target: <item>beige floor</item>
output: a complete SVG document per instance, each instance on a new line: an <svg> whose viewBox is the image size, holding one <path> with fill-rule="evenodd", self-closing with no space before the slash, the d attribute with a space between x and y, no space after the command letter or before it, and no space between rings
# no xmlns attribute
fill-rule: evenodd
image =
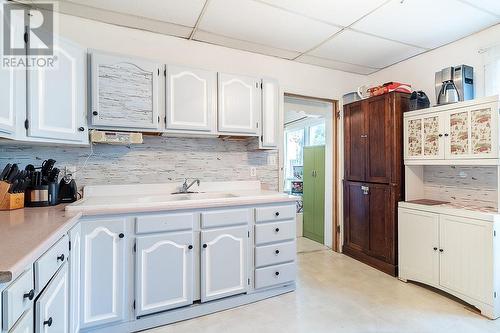
<svg viewBox="0 0 500 333"><path fill-rule="evenodd" d="M329 249L324 245L304 237L300 237L298 238L297 239L297 252L300 253L312 252L325 250Z"/></svg>
<svg viewBox="0 0 500 333"><path fill-rule="evenodd" d="M298 284L295 292L215 314L202 317L148 331L152 333L186 332L191 333L199 332L208 333L215 332L254 332L258 333L303 332L311 333L328 332L366 332L400 333L404 332L419 333L423 332L436 333L496 333L500 332L500 320L492 321L472 312L463 305L448 298L413 284L407 284L340 254L327 250L298 254Z"/></svg>

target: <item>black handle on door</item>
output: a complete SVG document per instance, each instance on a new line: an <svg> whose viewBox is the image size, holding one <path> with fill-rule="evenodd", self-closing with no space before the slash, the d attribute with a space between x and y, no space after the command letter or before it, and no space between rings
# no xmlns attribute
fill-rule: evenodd
<svg viewBox="0 0 500 333"><path fill-rule="evenodd" d="M33 300L34 296L35 293L33 289L31 290L27 293L26 292L23 296L23 298L28 298L29 300Z"/></svg>
<svg viewBox="0 0 500 333"><path fill-rule="evenodd" d="M443 134L440 134L437 136L442 137L443 137Z"/></svg>
<svg viewBox="0 0 500 333"><path fill-rule="evenodd" d="M436 251L439 249L436 247L434 247L433 250Z"/></svg>
<svg viewBox="0 0 500 333"><path fill-rule="evenodd" d="M94 116L98 115L98 112L97 111L93 111L92 113Z"/></svg>
<svg viewBox="0 0 500 333"><path fill-rule="evenodd" d="M82 132L86 129L83 127L79 127L78 130Z"/></svg>
<svg viewBox="0 0 500 333"><path fill-rule="evenodd" d="M447 133L445 133L444 136L447 137L450 135Z"/></svg>
<svg viewBox="0 0 500 333"><path fill-rule="evenodd" d="M64 253L63 255L62 253L61 255L57 257L58 262L59 260L64 261L65 257Z"/></svg>
<svg viewBox="0 0 500 333"><path fill-rule="evenodd" d="M203 244L203 248L207 248L207 244Z"/></svg>
<svg viewBox="0 0 500 333"><path fill-rule="evenodd" d="M275 254L277 255L281 252L279 250L275 250Z"/></svg>
<svg viewBox="0 0 500 333"><path fill-rule="evenodd" d="M274 275L279 276L280 272L278 271L274 273L276 274Z"/></svg>
<svg viewBox="0 0 500 333"><path fill-rule="evenodd" d="M281 214L279 212L275 212L275 216L277 217Z"/></svg>
<svg viewBox="0 0 500 333"><path fill-rule="evenodd" d="M189 250L193 249L193 245L189 245L188 248Z"/></svg>
<svg viewBox="0 0 500 333"><path fill-rule="evenodd" d="M118 238L124 238L124 234L122 233L121 232L118 236L120 237Z"/></svg>
<svg viewBox="0 0 500 333"><path fill-rule="evenodd" d="M445 251L443 249L439 249L439 253L440 251L441 253Z"/></svg>
<svg viewBox="0 0 500 333"><path fill-rule="evenodd" d="M50 318L49 316L49 319L43 322L43 325L48 325L49 327L51 326L53 321L51 316Z"/></svg>
<svg viewBox="0 0 500 333"><path fill-rule="evenodd" d="M281 229L277 228L276 227L275 232L279 232L279 230Z"/></svg>

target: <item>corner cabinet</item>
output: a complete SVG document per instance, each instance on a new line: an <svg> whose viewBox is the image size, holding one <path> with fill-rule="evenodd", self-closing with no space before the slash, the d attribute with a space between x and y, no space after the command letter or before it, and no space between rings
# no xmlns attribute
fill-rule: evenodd
<svg viewBox="0 0 500 333"><path fill-rule="evenodd" d="M499 158L499 131L498 127L499 117L499 111L498 96L480 99L408 112L404 116L404 157L408 164L454 164L464 160L495 159Z"/></svg>
<svg viewBox="0 0 500 333"><path fill-rule="evenodd" d="M232 74L218 73L218 132L229 134L252 135L259 136L259 130L261 107L261 80L257 78Z"/></svg>
<svg viewBox="0 0 500 333"><path fill-rule="evenodd" d="M399 278L405 281L410 280L427 284L445 291L471 304L480 309L483 315L493 319L500 317L500 302L499 297L500 279L498 263L499 245L498 233L499 221L490 221L425 211L425 205L422 210L418 209L399 208Z"/></svg>
<svg viewBox="0 0 500 333"><path fill-rule="evenodd" d="M163 65L154 62L93 51L89 54L90 70L90 122L93 127L157 130L160 128L160 92L159 87L160 77L163 73Z"/></svg>
<svg viewBox="0 0 500 333"><path fill-rule="evenodd" d="M209 133L216 132L217 92L217 73L215 72L178 66L166 65L166 130L194 131L207 132Z"/></svg>

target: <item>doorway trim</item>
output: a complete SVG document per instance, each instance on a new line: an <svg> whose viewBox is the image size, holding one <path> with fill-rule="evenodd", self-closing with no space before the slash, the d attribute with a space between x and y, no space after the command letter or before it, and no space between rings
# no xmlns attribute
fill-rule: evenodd
<svg viewBox="0 0 500 333"><path fill-rule="evenodd" d="M338 133L339 135L338 127L340 115L338 107L338 101L333 99L323 98L292 93L288 93L285 91L282 96L282 101L283 105L286 97L305 99L316 101L320 101L332 103L332 129L332 145L333 149L332 156L332 170L333 174L332 181L332 224L332 250L340 253L340 238L341 234L340 229L340 222L339 214L342 209L340 206L339 197L340 199L339 193L340 189L339 182L339 165L338 167L339 156ZM279 170L281 174L280 181L284 181L283 172L284 174L283 165L279 165L281 166ZM282 144L280 150L284 149L284 144ZM282 114L284 120L284 108ZM284 150L281 156L284 156ZM284 129L284 121L283 123L283 131ZM282 137L284 136L282 132Z"/></svg>

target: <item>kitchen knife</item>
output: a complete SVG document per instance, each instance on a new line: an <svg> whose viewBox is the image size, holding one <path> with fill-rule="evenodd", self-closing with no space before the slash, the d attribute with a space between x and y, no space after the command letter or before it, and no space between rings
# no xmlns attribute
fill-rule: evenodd
<svg viewBox="0 0 500 333"><path fill-rule="evenodd" d="M0 172L0 181L5 179L8 175L10 171L12 165L9 163L8 163L3 170L1 174Z"/></svg>
<svg viewBox="0 0 500 333"><path fill-rule="evenodd" d="M41 170L42 172L42 176L47 177L48 177L56 162L56 161L52 159L47 159L49 160L45 160L42 164L42 168Z"/></svg>
<svg viewBox="0 0 500 333"><path fill-rule="evenodd" d="M16 193L17 188L19 184L19 180L15 179L17 180L14 180L10 186L9 190L7 191L10 193Z"/></svg>
<svg viewBox="0 0 500 333"><path fill-rule="evenodd" d="M15 180L18 175L19 171L18 165L17 164L13 164L7 177L7 182L11 183Z"/></svg>

